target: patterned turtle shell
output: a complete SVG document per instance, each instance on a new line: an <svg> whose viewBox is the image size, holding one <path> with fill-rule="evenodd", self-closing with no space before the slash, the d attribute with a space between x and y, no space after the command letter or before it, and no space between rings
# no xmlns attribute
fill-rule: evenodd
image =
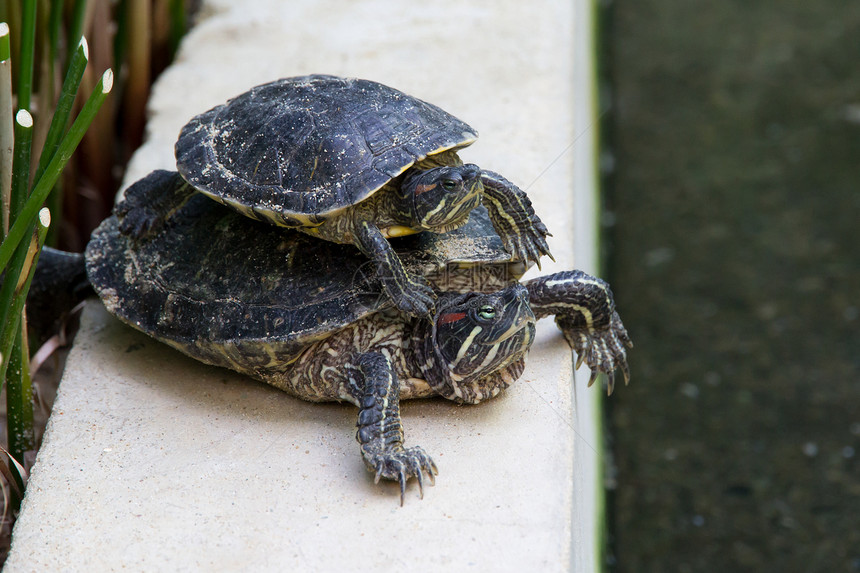
<svg viewBox="0 0 860 573"><path fill-rule="evenodd" d="M314 225L334 214L369 197L411 166L431 155L471 145L478 135L470 126L438 107L373 81L316 75L278 80L259 86L196 117L183 128L175 148L178 170L186 180L201 192L246 214L249 210L289 226Z"/></svg>
<svg viewBox="0 0 860 573"><path fill-rule="evenodd" d="M279 341L283 348L298 351L304 345L324 337L368 315L394 307L375 272L375 267L352 246L321 241L293 230L259 224L198 194L176 213L172 223L148 241L138 242L120 232L116 216L106 219L92 235L86 252L88 277L110 311L129 324L179 349L203 342L216 347L228 342L257 345ZM484 208L479 206L464 227L442 235L423 233L396 240L396 251L410 271L427 277L441 290L494 291L519 278L527 268L524 263L512 260L495 233Z"/></svg>

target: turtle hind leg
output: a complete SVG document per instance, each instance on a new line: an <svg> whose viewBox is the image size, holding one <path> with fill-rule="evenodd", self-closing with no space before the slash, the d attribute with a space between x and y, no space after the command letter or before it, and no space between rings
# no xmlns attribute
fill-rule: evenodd
<svg viewBox="0 0 860 573"><path fill-rule="evenodd" d="M435 293L427 281L422 277L408 273L405 269L399 257L377 226L367 221L358 221L354 227L353 235L359 249L376 263L377 274L387 295L402 312L415 316L425 316L431 314L434 308Z"/></svg>
<svg viewBox="0 0 860 573"><path fill-rule="evenodd" d="M422 499L425 475L433 483L438 472L435 462L419 447L403 448L403 432L399 408L399 381L392 365L387 357L380 353L367 353L359 356L355 365L347 371L360 408L359 412L356 437L365 463L370 471L375 473L376 483L382 478L399 482L402 506L404 501L406 482L413 477L417 479Z"/></svg>
<svg viewBox="0 0 860 573"><path fill-rule="evenodd" d="M601 372L607 374L608 394L614 389L615 370L620 368L626 384L630 379L625 348L632 348L632 342L615 308L614 298L608 284L604 281L580 271L565 271L533 279L524 283L529 292L529 303L537 319L555 314L555 321L571 347L578 354L577 369L584 361L591 371L590 386Z"/></svg>
<svg viewBox="0 0 860 573"><path fill-rule="evenodd" d="M482 202L487 209L492 223L507 250L514 258L524 261L534 261L540 267L539 256L546 255L553 259L546 238L550 234L546 227L534 211L530 199L522 190L499 174L491 171L482 171L481 178L484 189Z"/></svg>
<svg viewBox="0 0 860 573"><path fill-rule="evenodd" d="M195 191L177 171L157 170L136 182L126 190L123 200L117 204L114 211L119 221L120 232L135 239L145 238L153 234L163 227L166 221L188 201Z"/></svg>

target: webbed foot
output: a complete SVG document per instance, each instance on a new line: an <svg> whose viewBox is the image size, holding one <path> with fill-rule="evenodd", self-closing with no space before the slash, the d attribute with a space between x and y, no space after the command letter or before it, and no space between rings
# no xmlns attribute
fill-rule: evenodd
<svg viewBox="0 0 860 573"><path fill-rule="evenodd" d="M119 220L119 228L121 233L136 239L141 239L153 234L163 227L166 221L174 213L190 198L194 191L176 171L156 170L138 181L126 190L123 200L115 206L114 212Z"/></svg>
<svg viewBox="0 0 860 573"><path fill-rule="evenodd" d="M515 259L535 262L540 269L540 256L546 255L553 259L546 238L551 235L544 224L534 211L530 199L521 189L497 173L483 170L482 177L484 192L482 202L487 209L491 220L506 249Z"/></svg>
<svg viewBox="0 0 860 573"><path fill-rule="evenodd" d="M630 375L626 354L626 348L632 348L633 344L617 312L613 311L608 326L588 332L579 327L574 327L574 320L569 317L562 315L556 315L556 323L562 331L568 343L578 356L576 370L585 362L591 371L588 387L593 384L599 373L606 373L608 382L607 393L611 394L615 385L615 369L620 369L624 377L625 385L629 382Z"/></svg>

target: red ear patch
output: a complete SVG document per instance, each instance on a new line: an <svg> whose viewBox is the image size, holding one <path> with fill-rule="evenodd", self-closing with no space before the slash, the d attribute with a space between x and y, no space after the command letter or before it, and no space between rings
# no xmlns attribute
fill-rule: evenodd
<svg viewBox="0 0 860 573"><path fill-rule="evenodd" d="M414 193L416 196L432 190L438 185L434 183L435 184L427 185L417 185Z"/></svg>
<svg viewBox="0 0 860 573"><path fill-rule="evenodd" d="M466 317L466 312L458 312L456 313L450 313L442 315L438 321L438 325L443 325L458 321Z"/></svg>

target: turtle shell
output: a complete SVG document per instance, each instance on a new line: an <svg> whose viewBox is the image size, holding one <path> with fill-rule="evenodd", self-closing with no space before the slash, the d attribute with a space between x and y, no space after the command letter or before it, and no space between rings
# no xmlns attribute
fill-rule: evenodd
<svg viewBox="0 0 860 573"><path fill-rule="evenodd" d="M198 194L179 210L168 225L147 241L135 241L119 231L116 216L106 219L93 234L86 250L88 278L110 312L130 325L193 356L215 364L211 350L254 346L277 349L278 360L286 362L312 341L318 340L368 315L393 306L376 275L376 266L353 246L321 241L292 230L257 223ZM391 241L409 271L438 277L442 288L454 284L446 270L449 261L454 265L450 274L476 278L478 269L493 281L500 276L514 278L522 263L512 263L483 209L475 210L468 224L453 232L439 235L425 233ZM235 361L262 352L235 355ZM469 270L462 274L456 270L460 265Z"/></svg>
<svg viewBox="0 0 860 573"><path fill-rule="evenodd" d="M477 139L477 133L465 123L433 105L376 82L319 75L281 79L257 87L192 119L182 130L175 147L178 172L199 191L252 217L268 219L285 226L315 225L344 208L364 200L417 162L436 153L469 145Z"/></svg>

